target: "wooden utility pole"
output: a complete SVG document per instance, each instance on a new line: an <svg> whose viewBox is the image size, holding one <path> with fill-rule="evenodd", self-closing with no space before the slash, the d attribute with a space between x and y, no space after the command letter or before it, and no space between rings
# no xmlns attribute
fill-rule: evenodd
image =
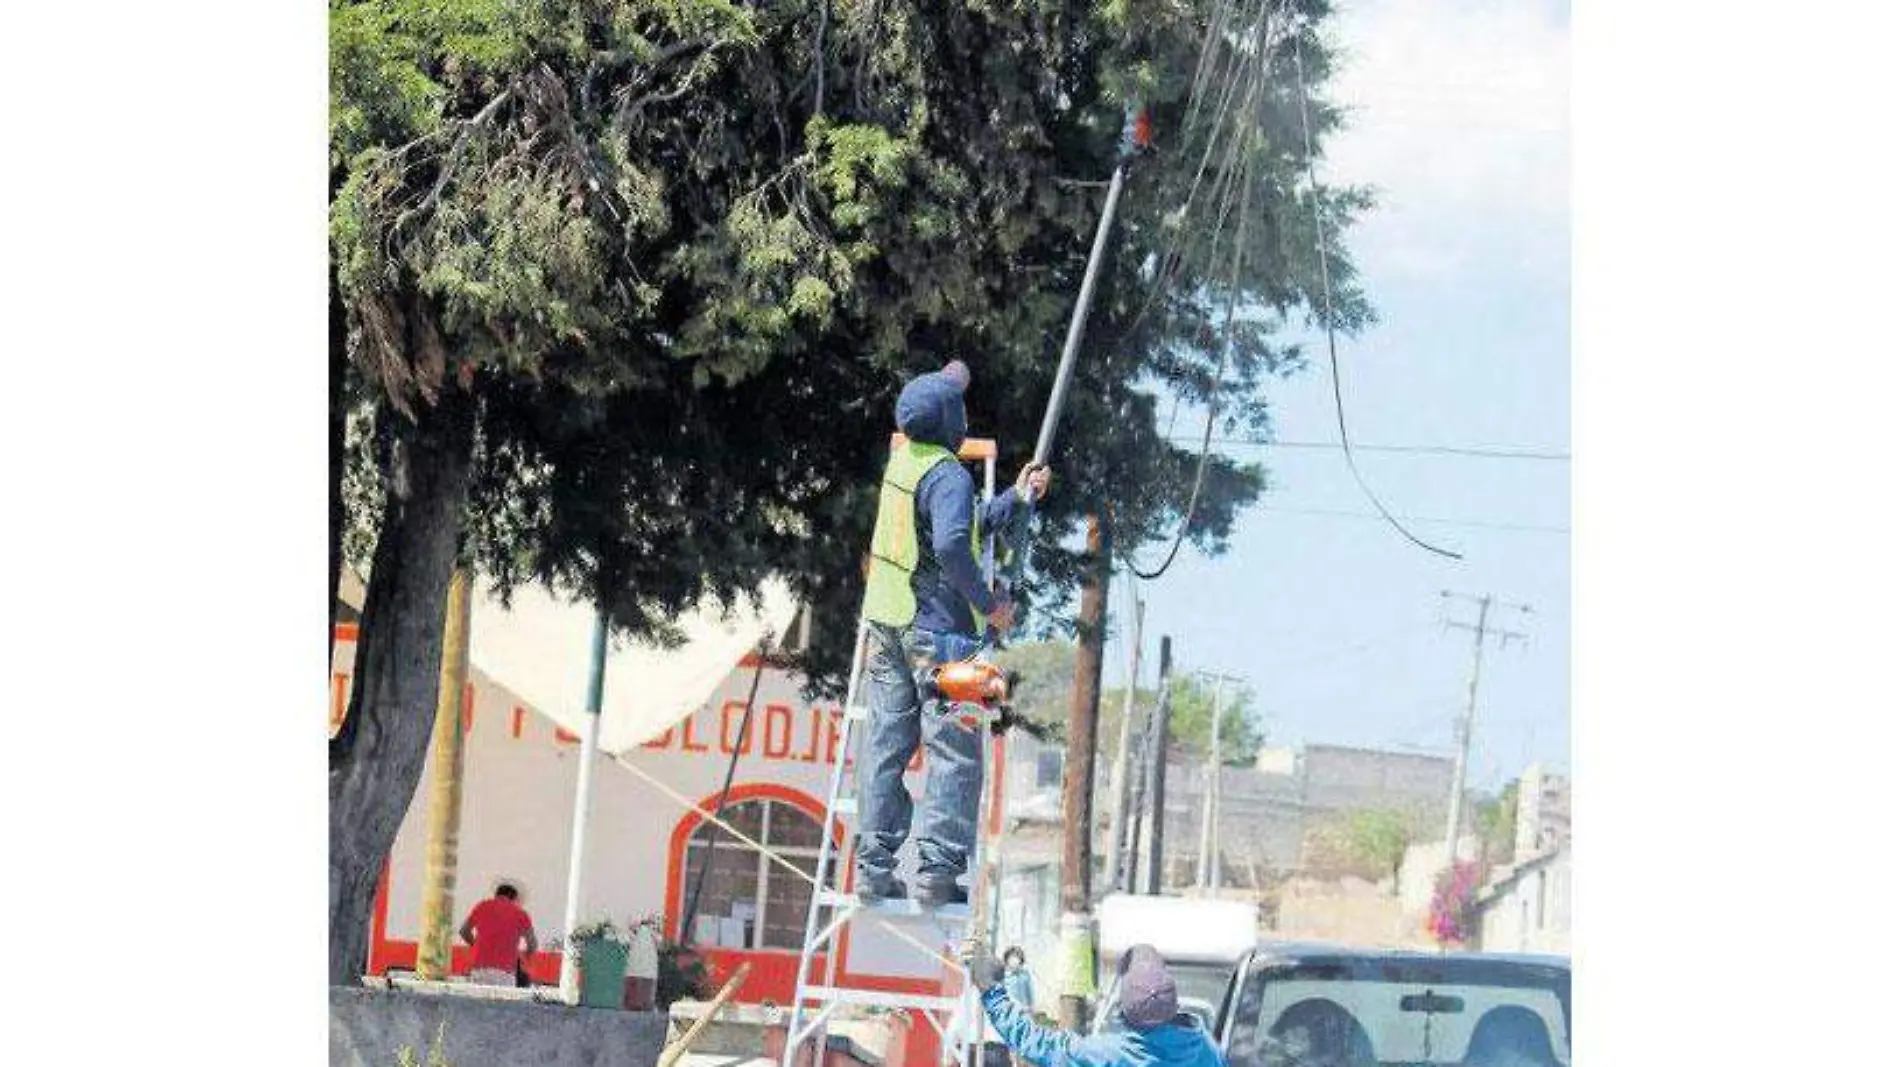
<svg viewBox="0 0 1900 1067"><path fill-rule="evenodd" d="M1165 859L1166 768L1172 680L1171 635L1163 635L1160 642L1156 706L1149 723L1144 746L1147 833L1145 837L1147 864L1145 868L1135 867L1137 891L1151 895L1161 893L1166 864Z"/></svg>
<svg viewBox="0 0 1900 1067"><path fill-rule="evenodd" d="M1060 1000L1059 1021L1066 1028L1079 1031L1085 1018L1086 1000L1093 987L1093 940L1091 898L1093 796L1106 590L1110 566L1109 536L1099 515L1090 515L1087 524L1088 565L1078 611L1078 646L1068 712L1062 798L1063 848L1060 876L1065 979Z"/></svg>
<svg viewBox="0 0 1900 1067"><path fill-rule="evenodd" d="M470 571L459 567L453 573L448 591L442 661L432 743L434 761L430 778L420 940L416 966L417 977L426 980L445 980L451 971L454 894L457 877L464 756L463 710L468 681L471 611Z"/></svg>

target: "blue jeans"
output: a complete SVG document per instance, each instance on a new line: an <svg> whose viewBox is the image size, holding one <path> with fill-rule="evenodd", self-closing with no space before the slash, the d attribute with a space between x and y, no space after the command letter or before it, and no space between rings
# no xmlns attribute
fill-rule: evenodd
<svg viewBox="0 0 1900 1067"><path fill-rule="evenodd" d="M926 881L951 880L965 872L974 841L982 786L982 726L968 727L957 722L953 705L943 700L923 700L918 679L930 666L968 656L979 646L976 638L872 623L864 678L870 719L858 757L859 831L857 859L863 873L893 873L898 853L911 828L912 801L902 776L922 737L927 753L922 819L918 834L919 876Z"/></svg>

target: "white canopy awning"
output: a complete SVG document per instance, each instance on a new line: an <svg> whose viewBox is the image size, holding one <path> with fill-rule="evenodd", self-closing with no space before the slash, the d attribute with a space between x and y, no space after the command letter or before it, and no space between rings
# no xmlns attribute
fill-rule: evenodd
<svg viewBox="0 0 1900 1067"><path fill-rule="evenodd" d="M776 645L794 619L797 605L785 583L773 578L760 587L757 609L743 597L728 614L712 599L675 621L687 640L671 649L617 637L610 639L605 669L599 747L605 753L622 754L661 734L700 707L745 657L764 640ZM472 609L470 655L472 666L509 689L564 728L577 734L585 732L587 676L595 613L591 603L564 599L538 584L517 587L505 609L489 584L478 581Z"/></svg>

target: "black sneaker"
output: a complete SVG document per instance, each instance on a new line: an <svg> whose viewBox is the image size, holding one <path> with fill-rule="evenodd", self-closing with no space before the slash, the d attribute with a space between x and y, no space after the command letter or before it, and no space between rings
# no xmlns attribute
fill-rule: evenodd
<svg viewBox="0 0 1900 1067"><path fill-rule="evenodd" d="M911 896L920 905L927 908L937 908L949 905L968 905L968 891L952 879L926 879L921 879L918 886Z"/></svg>
<svg viewBox="0 0 1900 1067"><path fill-rule="evenodd" d="M903 899L907 894L907 888L904 882L888 872L873 871L860 867L856 884L856 893L861 902L868 905L873 905L886 900Z"/></svg>

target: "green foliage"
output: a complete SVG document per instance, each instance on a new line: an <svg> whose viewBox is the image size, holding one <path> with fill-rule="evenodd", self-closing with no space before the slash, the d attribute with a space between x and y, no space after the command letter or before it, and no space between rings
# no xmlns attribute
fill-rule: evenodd
<svg viewBox="0 0 1900 1067"><path fill-rule="evenodd" d="M998 655L998 663L1018 673L1013 699L1017 710L1033 721L1054 728L1056 739L1062 737L1073 679L1076 645L1070 641L1046 640L1017 644ZM1172 681L1169 739L1179 757L1205 761L1210 746L1214 691L1212 683L1192 674L1176 674ZM1251 766L1265 737L1250 687L1229 685L1222 695L1221 740L1222 762L1229 766ZM1106 752L1119 739L1126 694L1125 688L1105 688L1101 695L1097 750ZM1155 707L1155 690L1144 686L1137 690L1135 716L1137 727L1147 722Z"/></svg>
<svg viewBox="0 0 1900 1067"><path fill-rule="evenodd" d="M428 1053L426 1067L452 1067L446 1055L446 1020L439 1024ZM423 1062L418 1060L414 1046L404 1045L397 1051L397 1067L423 1067Z"/></svg>
<svg viewBox="0 0 1900 1067"><path fill-rule="evenodd" d="M1347 817L1346 832L1348 847L1357 860L1369 869L1392 877L1396 893L1398 874L1408 846L1415 840L1413 823L1404 812L1388 809L1354 811Z"/></svg>
<svg viewBox="0 0 1900 1067"><path fill-rule="evenodd" d="M1192 674L1175 676L1172 686L1170 720L1170 740L1195 758L1205 760L1211 748L1215 684ZM1250 686L1228 683L1220 694L1221 715L1220 762L1227 766L1251 766L1265 737L1254 705L1255 695Z"/></svg>
<svg viewBox="0 0 1900 1067"><path fill-rule="evenodd" d="M1076 646L1068 641L1045 640L1015 644L996 656L996 661L1008 670L1016 672L1016 681L1012 691L1012 700L1016 710L1030 720L1053 730L1053 738L1061 739L1066 721L1068 702L1073 680ZM1109 703L1105 696L1102 709L1107 712Z"/></svg>
<svg viewBox="0 0 1900 1067"><path fill-rule="evenodd" d="M669 940L660 942L658 957L658 971L655 997L657 1010L665 1012L677 1001L683 999L705 1000L714 995L707 966L703 958L691 949Z"/></svg>
<svg viewBox="0 0 1900 1067"><path fill-rule="evenodd" d="M1479 796L1473 804L1474 821L1480 837L1482 855L1488 863L1508 862L1512 858L1515 848L1519 781L1513 779L1504 785L1497 796Z"/></svg>
<svg viewBox="0 0 1900 1067"><path fill-rule="evenodd" d="M622 629L650 632L707 593L729 598L776 570L821 612L811 669L833 679L842 663L891 403L904 377L956 355L972 363L971 425L1020 459L1039 419L1101 204L1126 92L1140 90L1154 113L1157 151L1132 168L1056 451L1057 492L1044 506L1029 584L1031 634L1061 635L1080 572L1071 537L1087 513L1109 513L1120 554L1169 537L1183 518L1196 455L1167 441L1166 406L1204 401L1217 363L1224 432L1268 430L1267 383L1304 364L1290 333L1318 302L1310 238L1292 223L1253 226L1239 276L1227 277L1210 194L1179 210L1204 149L1242 143L1255 215L1294 221L1304 206L1285 41L1273 45L1270 81L1244 140L1193 117L1194 75L1216 4L1173 0L923 6L836 2L816 67L817 6L792 0L744 6L718 0L553 3L506 0L337 0L331 4L331 243L351 324L353 366L379 419L425 410L446 390L469 390L480 399L467 551L503 586L532 579L607 595ZM1237 512L1266 489L1265 471L1215 456L1187 534L1202 551L1220 551ZM1330 59L1318 32L1327 4L1302 0L1308 82L1322 85ZM1344 247L1333 248L1342 327L1368 320ZM1363 189L1322 192L1330 240L1370 203ZM1259 741L1246 714L1227 719L1226 759L1244 761ZM387 470L352 475L357 513L372 509ZM1224 356L1219 329L1227 296L1245 305ZM1340 116L1321 102L1313 116L1321 144ZM1218 34L1209 55L1224 64L1240 54Z"/></svg>
<svg viewBox="0 0 1900 1067"><path fill-rule="evenodd" d="M609 918L603 917L581 925L572 930L562 942L565 952L577 958L586 945L594 943L610 943L627 947L632 943L630 930L619 925Z"/></svg>

